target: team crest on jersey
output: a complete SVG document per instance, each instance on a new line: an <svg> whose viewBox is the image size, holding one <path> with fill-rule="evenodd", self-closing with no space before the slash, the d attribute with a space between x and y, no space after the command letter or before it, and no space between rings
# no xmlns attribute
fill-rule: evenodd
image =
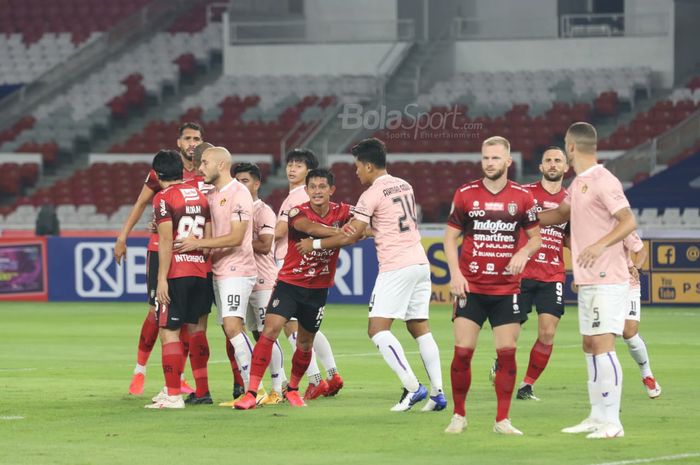
<svg viewBox="0 0 700 465"><path fill-rule="evenodd" d="M514 202L509 202L507 208L508 212L511 216L515 216L516 215L518 211L518 207L516 203Z"/></svg>
<svg viewBox="0 0 700 465"><path fill-rule="evenodd" d="M583 193L586 193L588 188L589 187L585 184L584 184L581 189L582 194Z"/></svg>
<svg viewBox="0 0 700 465"><path fill-rule="evenodd" d="M289 212L288 216L291 218L295 217L299 212L300 210L297 208L292 208Z"/></svg>
<svg viewBox="0 0 700 465"><path fill-rule="evenodd" d="M222 208L226 203L227 199L226 198L223 198L222 200L221 198L220 205Z"/></svg>
<svg viewBox="0 0 700 465"><path fill-rule="evenodd" d="M272 303L272 307L275 308L279 305L279 299L274 299Z"/></svg>

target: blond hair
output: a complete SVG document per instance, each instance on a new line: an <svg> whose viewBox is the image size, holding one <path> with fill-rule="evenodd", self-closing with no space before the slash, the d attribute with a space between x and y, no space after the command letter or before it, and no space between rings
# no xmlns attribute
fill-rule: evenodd
<svg viewBox="0 0 700 465"><path fill-rule="evenodd" d="M501 145L506 148L507 153L510 154L510 145L509 141L505 138L501 136L492 136L483 141L482 147L487 146Z"/></svg>

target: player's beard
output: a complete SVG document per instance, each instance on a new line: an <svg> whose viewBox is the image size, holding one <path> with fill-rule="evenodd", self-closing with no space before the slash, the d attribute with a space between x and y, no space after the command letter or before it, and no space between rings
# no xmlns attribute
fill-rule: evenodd
<svg viewBox="0 0 700 465"><path fill-rule="evenodd" d="M488 179L492 181L494 181L500 179L506 172L506 167L502 169L497 171L494 174L490 175L483 171L484 176Z"/></svg>
<svg viewBox="0 0 700 465"><path fill-rule="evenodd" d="M218 172L216 172L209 177L205 177L205 183L207 184L214 185L219 178L219 176L220 176Z"/></svg>
<svg viewBox="0 0 700 465"><path fill-rule="evenodd" d="M546 180L552 182L557 182L561 181L564 175L564 173L557 173L553 175L548 172L543 173L543 175Z"/></svg>
<svg viewBox="0 0 700 465"><path fill-rule="evenodd" d="M188 154L187 150L183 149L181 149L181 153L183 157L187 160L191 162L193 160L194 156L194 154L190 155L191 154Z"/></svg>

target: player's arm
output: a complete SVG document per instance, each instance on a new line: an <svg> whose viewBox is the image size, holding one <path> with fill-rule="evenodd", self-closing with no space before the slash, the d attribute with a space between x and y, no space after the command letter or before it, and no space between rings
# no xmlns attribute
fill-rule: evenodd
<svg viewBox="0 0 700 465"><path fill-rule="evenodd" d="M130 213L125 222L123 227L116 240L114 250L114 257L117 263L120 264L122 259L126 254L126 242L128 235L141 217L147 205L150 205L155 193L151 188L144 184L140 193L132 208Z"/></svg>
<svg viewBox="0 0 700 465"><path fill-rule="evenodd" d="M511 257L511 259L505 269L514 275L520 274L522 272L530 257L540 249L541 243L540 228L536 226L525 230L526 234L528 237L528 242Z"/></svg>
<svg viewBox="0 0 700 465"><path fill-rule="evenodd" d="M189 236L180 241L177 248L178 252L187 252L198 249L211 248L239 247L242 243L248 226L248 220L236 220L231 222L231 230L229 234L216 237L199 239Z"/></svg>
<svg viewBox="0 0 700 465"><path fill-rule="evenodd" d="M270 233L259 235L258 239L254 239L252 242L253 249L255 253L263 255L268 254L272 250L272 246L274 242L274 232L270 232Z"/></svg>
<svg viewBox="0 0 700 465"><path fill-rule="evenodd" d="M159 240L158 247L159 265L158 274L156 295L158 302L169 304L170 302L168 284L167 278L171 263L173 248L173 241L172 220L158 222L158 230Z"/></svg>
<svg viewBox="0 0 700 465"><path fill-rule="evenodd" d="M648 254L645 248L643 246L638 252L630 251L630 258L634 266L637 270L641 269L645 262L647 258Z"/></svg>
<svg viewBox="0 0 700 465"><path fill-rule="evenodd" d="M629 207L625 207L612 214L618 223L609 233L593 244L587 247L581 252L577 258L577 263L584 268L590 268L604 251L608 247L622 241L628 235L635 230L637 226L635 217Z"/></svg>
<svg viewBox="0 0 700 465"><path fill-rule="evenodd" d="M453 297L460 298L465 298L470 289L467 281L460 270L458 252L459 240L462 235L462 230L454 227L448 224L445 229L444 238L444 249L450 274L450 292Z"/></svg>
<svg viewBox="0 0 700 465"><path fill-rule="evenodd" d="M353 218L349 223L348 231L355 231L350 233L346 233L342 230L327 237L320 239L302 239L296 246L297 250L303 254L315 249L335 249L354 244L364 238L364 234L367 227L367 223ZM299 220L296 221L294 227L298 229L297 224ZM301 231L309 234L307 231Z"/></svg>
<svg viewBox="0 0 700 465"><path fill-rule="evenodd" d="M208 239L212 237L212 223L208 221L205 225L204 230L204 239ZM211 248L203 248L202 250L204 257L208 257L211 252Z"/></svg>
<svg viewBox="0 0 700 465"><path fill-rule="evenodd" d="M280 220L276 223L274 237L275 241L279 241L283 239L287 236L288 232L288 223L289 222Z"/></svg>
<svg viewBox="0 0 700 465"><path fill-rule="evenodd" d="M569 221L570 217L570 204L566 202L561 202L557 208L542 211L538 213L538 217L540 225L544 227L548 226L561 224Z"/></svg>

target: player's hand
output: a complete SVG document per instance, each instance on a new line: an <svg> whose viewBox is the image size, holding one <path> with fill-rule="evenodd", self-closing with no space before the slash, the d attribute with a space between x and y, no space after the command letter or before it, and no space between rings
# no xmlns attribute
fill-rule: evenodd
<svg viewBox="0 0 700 465"><path fill-rule="evenodd" d="M170 304L169 289L167 280L158 280L157 288L156 293L156 299L161 303L166 304Z"/></svg>
<svg viewBox="0 0 700 465"><path fill-rule="evenodd" d="M596 243L587 247L581 252L577 258L577 264L583 268L589 268L593 266L596 261L603 252L605 250L605 246L601 244Z"/></svg>
<svg viewBox="0 0 700 465"><path fill-rule="evenodd" d="M636 267L632 266L633 267L629 267L629 272L633 281L638 284L640 281L640 277L639 272Z"/></svg>
<svg viewBox="0 0 700 465"><path fill-rule="evenodd" d="M527 255L527 252L521 249L512 256L508 264L506 265L505 270L509 272L513 275L517 275L521 273L525 267L529 258Z"/></svg>
<svg viewBox="0 0 700 465"><path fill-rule="evenodd" d="M467 293L469 293L469 286L467 281L461 273L460 273L455 276L453 275L450 282L450 293L453 297L460 298L466 298Z"/></svg>
<svg viewBox="0 0 700 465"><path fill-rule="evenodd" d="M148 232L154 234L158 232L157 225L158 224L154 221L149 221L146 228Z"/></svg>
<svg viewBox="0 0 700 465"><path fill-rule="evenodd" d="M304 254L311 252L313 249L313 243L312 245L313 239L311 238L303 238L305 239L301 239L296 245L296 248L299 253L303 255Z"/></svg>
<svg viewBox="0 0 700 465"><path fill-rule="evenodd" d="M117 264L120 265L122 258L126 256L127 248L125 239L117 238L114 248L114 257Z"/></svg>
<svg viewBox="0 0 700 465"><path fill-rule="evenodd" d="M177 252L182 253L193 251L198 249L198 240L192 236L188 236L184 238L175 242L174 247Z"/></svg>
<svg viewBox="0 0 700 465"><path fill-rule="evenodd" d="M341 230L344 235L348 237L352 237L357 231L350 223L346 223L346 224L342 226Z"/></svg>

